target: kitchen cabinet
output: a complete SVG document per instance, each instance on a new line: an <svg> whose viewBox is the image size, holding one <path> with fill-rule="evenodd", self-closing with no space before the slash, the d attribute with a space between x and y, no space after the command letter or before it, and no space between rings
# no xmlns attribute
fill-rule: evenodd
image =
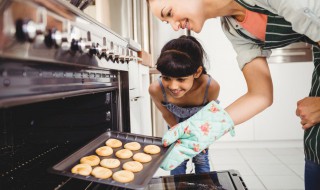
<svg viewBox="0 0 320 190"><path fill-rule="evenodd" d="M133 133L147 135L152 135L151 114L151 109L150 96L148 92L148 87L150 83L149 74L149 68L141 64L135 63L137 62L129 63L129 86L130 108L130 122L131 132Z"/></svg>

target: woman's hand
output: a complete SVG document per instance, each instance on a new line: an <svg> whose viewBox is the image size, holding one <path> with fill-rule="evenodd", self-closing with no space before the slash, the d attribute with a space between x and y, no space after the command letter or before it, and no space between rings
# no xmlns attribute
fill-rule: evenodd
<svg viewBox="0 0 320 190"><path fill-rule="evenodd" d="M211 145L215 141L225 134L229 132L234 136L234 124L232 120L229 116L227 112L214 101L211 101L204 107L190 118L176 125L169 130L163 137L162 141L164 146L168 146L173 143L175 144L171 152L167 155L165 159L161 165L161 168L165 170L171 170L181 164L184 160L192 158Z"/></svg>
<svg viewBox="0 0 320 190"><path fill-rule="evenodd" d="M301 120L301 124L303 129L307 129L315 125L316 124L320 123L320 97L307 97L297 102L297 105L296 114Z"/></svg>

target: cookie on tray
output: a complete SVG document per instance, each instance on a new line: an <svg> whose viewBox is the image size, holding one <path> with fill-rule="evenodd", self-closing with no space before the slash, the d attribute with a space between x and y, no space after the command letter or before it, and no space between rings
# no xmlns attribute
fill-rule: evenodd
<svg viewBox="0 0 320 190"><path fill-rule="evenodd" d="M98 166L99 167L96 167L92 170L91 175L92 175L97 178L102 179L106 179L110 177L111 177L112 173L112 171L110 169Z"/></svg>
<svg viewBox="0 0 320 190"><path fill-rule="evenodd" d="M130 143L126 143L124 146L124 148L134 151L139 150L141 147L140 143L136 142L128 142Z"/></svg>
<svg viewBox="0 0 320 190"><path fill-rule="evenodd" d="M122 149L120 150L115 153L116 157L123 159L127 159L132 157L133 155L132 151L127 149Z"/></svg>
<svg viewBox="0 0 320 190"><path fill-rule="evenodd" d="M112 154L113 153L113 149L111 147L107 146L104 146L97 148L95 152L98 154L96 155L103 156L108 156Z"/></svg>
<svg viewBox="0 0 320 190"><path fill-rule="evenodd" d="M118 159L112 158L109 158L101 160L100 165L104 167L109 168L111 169L116 168L120 166L120 161Z"/></svg>
<svg viewBox="0 0 320 190"><path fill-rule="evenodd" d="M148 153L149 154L158 154L161 150L159 146L155 145L148 145L144 147L144 152Z"/></svg>
<svg viewBox="0 0 320 190"><path fill-rule="evenodd" d="M130 182L134 180L134 176L133 172L125 170L121 170L116 172L115 172L112 177L114 180L122 183L126 183Z"/></svg>
<svg viewBox="0 0 320 190"><path fill-rule="evenodd" d="M78 164L76 165L72 168L71 172L75 174L79 174L85 176L91 175L90 174L92 170L92 167L88 164Z"/></svg>
<svg viewBox="0 0 320 190"><path fill-rule="evenodd" d="M143 165L139 162L135 161L130 161L123 164L123 169L129 171L134 172L138 172L142 170L143 169Z"/></svg>
<svg viewBox="0 0 320 190"><path fill-rule="evenodd" d="M91 156L86 156L80 159L80 163L83 164L89 164L91 166L97 166L100 162L100 158L96 155L89 155Z"/></svg>
<svg viewBox="0 0 320 190"><path fill-rule="evenodd" d="M111 138L106 141L106 145L112 148L118 148L122 146L122 142L120 140Z"/></svg>
<svg viewBox="0 0 320 190"><path fill-rule="evenodd" d="M137 153L133 156L133 160L143 163L146 163L151 161L152 159L153 158L149 155L144 153Z"/></svg>

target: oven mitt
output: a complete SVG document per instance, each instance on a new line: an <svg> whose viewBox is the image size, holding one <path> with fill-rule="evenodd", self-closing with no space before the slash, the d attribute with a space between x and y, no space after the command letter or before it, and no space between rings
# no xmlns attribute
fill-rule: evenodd
<svg viewBox="0 0 320 190"><path fill-rule="evenodd" d="M181 164L185 160L192 158L211 145L214 141L218 139L225 134L229 132L234 137L234 124L232 120L226 111L219 105L213 100L204 107L190 118L170 128L168 132L166 132L162 139L162 144L166 147L175 142L174 146L170 152L166 157L162 163L160 167L165 170L171 170L175 168Z"/></svg>

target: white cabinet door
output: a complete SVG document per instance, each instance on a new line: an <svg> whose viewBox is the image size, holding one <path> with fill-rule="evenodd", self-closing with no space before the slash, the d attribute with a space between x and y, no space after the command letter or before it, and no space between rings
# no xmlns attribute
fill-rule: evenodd
<svg viewBox="0 0 320 190"><path fill-rule="evenodd" d="M141 134L141 111L140 102L139 98L131 98L130 101L130 129L131 133L140 134Z"/></svg>
<svg viewBox="0 0 320 190"><path fill-rule="evenodd" d="M273 105L258 115L254 117L254 128L256 140L302 140L303 136L303 131L301 127L299 118L295 114L297 101L307 96L308 96L311 85L311 80L313 68L313 63L295 63L273 64L269 64L270 71L272 76L274 89L274 98Z"/></svg>
<svg viewBox="0 0 320 190"><path fill-rule="evenodd" d="M138 97L140 93L139 90L139 84L140 86L139 80L140 82L139 73L139 64L136 62L131 61L130 63L129 61L129 95L130 99L133 98Z"/></svg>

